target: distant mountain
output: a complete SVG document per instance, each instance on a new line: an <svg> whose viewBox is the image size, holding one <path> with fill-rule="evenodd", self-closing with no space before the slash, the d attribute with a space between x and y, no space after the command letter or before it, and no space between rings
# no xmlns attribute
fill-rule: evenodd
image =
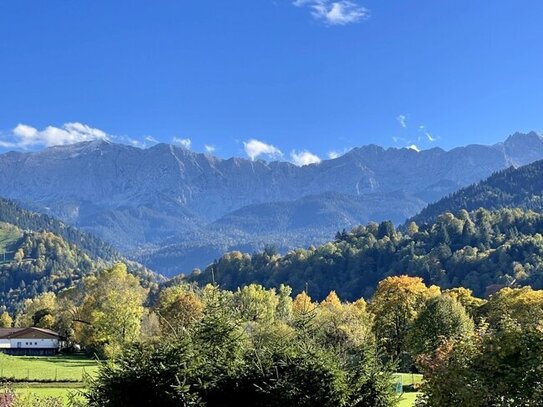
<svg viewBox="0 0 543 407"><path fill-rule="evenodd" d="M387 215L397 222L401 222L410 214L421 208L424 202L417 198L404 196L400 193L392 194L370 194L363 196L356 196L330 192L324 194L307 196L294 201L287 201L250 205L228 214L186 237L182 243L167 243L157 250L153 250L146 256L141 254L140 259L150 267L171 276L182 270L191 271L195 265L205 264L227 252L234 250L250 252L262 250L267 246L271 246L283 253L294 247L303 247L312 244L320 244L330 240L338 230L349 229L359 224L384 217L381 207L383 200L389 201Z"/></svg>
<svg viewBox="0 0 543 407"><path fill-rule="evenodd" d="M417 215L411 219L420 224L434 221L442 212L451 212L456 213L461 209L472 211L482 207L491 210L506 208L521 208L540 212L543 211L543 160L518 168L513 167L496 173L485 180L464 188L428 206Z"/></svg>
<svg viewBox="0 0 543 407"><path fill-rule="evenodd" d="M357 148L336 159L302 167L285 162L252 161L240 158L222 159L205 154L197 154L181 147L163 144L144 149L101 141L54 147L31 153L10 152L0 156L0 195L13 199L30 209L46 213L103 238L125 253L157 267L157 271L173 274L190 271L194 266L203 267L228 249L258 250L270 242L282 250L301 245L318 244L332 237L335 231L371 220L393 219L398 222L416 213L427 204L505 168L527 164L543 157L543 139L535 133L524 134L516 133L504 142L491 146L472 145L447 151L437 148L419 152L408 149L386 149L373 145Z"/></svg>
<svg viewBox="0 0 543 407"><path fill-rule="evenodd" d="M317 230L336 231L342 228L350 228L359 224L386 217L396 223L403 221L411 213L417 210L423 204L422 200L398 191L386 194L368 194L360 196L329 192L318 195L311 195L292 201L286 201L249 205L228 214L213 223L214 228L228 227L237 229L246 233L278 234L298 231ZM383 202L386 202L386 209L383 209Z"/></svg>

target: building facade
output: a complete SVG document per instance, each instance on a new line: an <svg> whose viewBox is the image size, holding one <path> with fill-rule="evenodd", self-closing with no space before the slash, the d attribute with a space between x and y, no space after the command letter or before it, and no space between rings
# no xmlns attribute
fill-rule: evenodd
<svg viewBox="0 0 543 407"><path fill-rule="evenodd" d="M0 328L0 352L11 355L38 356L54 355L60 350L62 342L59 334L54 331L46 329L33 327L27 328Z"/></svg>

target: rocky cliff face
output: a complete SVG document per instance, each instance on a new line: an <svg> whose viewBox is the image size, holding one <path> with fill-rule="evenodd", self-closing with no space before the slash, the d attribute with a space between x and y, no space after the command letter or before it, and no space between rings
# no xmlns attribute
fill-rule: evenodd
<svg viewBox="0 0 543 407"><path fill-rule="evenodd" d="M407 149L386 149L373 145L357 148L336 159L324 161L320 164L298 167L286 162L251 161L239 158L224 159L192 152L184 148L163 144L144 149L101 141L96 141L49 148L41 152L21 153L12 152L0 155L0 195L17 200L28 207L51 214L102 237L133 255L144 254L150 262L156 250L167 244L170 252L180 245L190 252L206 253L198 256L186 255L181 262L167 267L167 272L190 271L191 266L202 266L221 250L239 247L253 249L261 246L266 239L282 248L297 244L316 243L315 239L330 238L335 230L369 220L393 219L398 222L414 214L427 204L510 165L520 166L543 158L543 138L535 133L517 134L494 146L471 145L447 151L437 148L420 152Z"/></svg>

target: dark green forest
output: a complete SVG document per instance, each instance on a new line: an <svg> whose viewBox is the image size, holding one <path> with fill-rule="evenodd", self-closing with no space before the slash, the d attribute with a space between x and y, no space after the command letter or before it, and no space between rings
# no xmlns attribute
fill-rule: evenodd
<svg viewBox="0 0 543 407"><path fill-rule="evenodd" d="M411 220L420 224L434 221L441 214L447 211L454 212L464 209L471 211L481 208L492 210L504 208L521 208L536 211L543 211L543 161L538 161L531 164L518 168L513 167L496 173L485 180L462 189L430 205Z"/></svg>
<svg viewBox="0 0 543 407"><path fill-rule="evenodd" d="M236 252L228 253L201 272L195 271L188 279L202 284L214 281L227 290L252 283L258 283L268 287L277 287L282 283L290 285L295 293L305 290L314 298L321 299L334 289L340 297L350 300L361 297L367 298L372 295L379 281L389 276L400 275L421 276L427 284L434 284L443 288L464 287L471 289L478 296L485 296L502 287L529 285L536 289L543 288L543 215L520 209L503 209L495 211L480 209L470 213L462 209L454 214L448 212L441 215L432 223L418 226L414 221L401 230L396 229L391 222L373 223L338 233L335 240L321 246L294 250L281 257L273 248L267 248L264 252L252 254Z"/></svg>

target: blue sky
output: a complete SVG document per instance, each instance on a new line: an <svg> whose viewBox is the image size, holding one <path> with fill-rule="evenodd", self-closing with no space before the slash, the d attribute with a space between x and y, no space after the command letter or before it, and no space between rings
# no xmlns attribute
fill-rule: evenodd
<svg viewBox="0 0 543 407"><path fill-rule="evenodd" d="M6 149L36 149L48 145L99 137L150 145L156 141L183 143L196 151L211 151L220 156L280 157L304 163L368 143L401 147L414 144L423 149L438 146L448 149L467 143L496 143L515 131L543 130L543 1L420 0L416 1L340 0L281 0L69 1L7 0L0 2L0 144Z"/></svg>

